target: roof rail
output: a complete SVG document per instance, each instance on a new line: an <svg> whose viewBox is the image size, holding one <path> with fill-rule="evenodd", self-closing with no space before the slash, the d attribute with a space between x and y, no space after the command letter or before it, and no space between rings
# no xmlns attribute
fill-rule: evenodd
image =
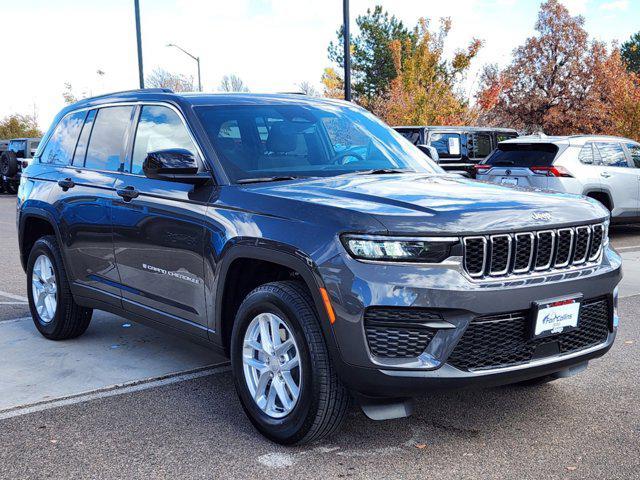
<svg viewBox="0 0 640 480"><path fill-rule="evenodd" d="M147 88L143 89L135 89L111 92L95 96L89 97L79 100L79 102L90 100L98 99L115 95L133 93L174 93L172 89L166 88Z"/></svg>
<svg viewBox="0 0 640 480"><path fill-rule="evenodd" d="M166 88L145 88L143 89L135 89L111 92L100 96L120 94L127 93L174 93L172 89Z"/></svg>

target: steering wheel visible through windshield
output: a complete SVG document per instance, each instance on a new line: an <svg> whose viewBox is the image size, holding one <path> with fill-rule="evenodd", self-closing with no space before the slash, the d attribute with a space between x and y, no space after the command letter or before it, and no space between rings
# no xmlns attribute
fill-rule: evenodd
<svg viewBox="0 0 640 480"><path fill-rule="evenodd" d="M208 106L196 107L196 111L228 176L234 182L255 178L276 177L326 177L371 170L401 170L431 173L441 173L441 169L403 137L365 110L355 106L321 101L271 104Z"/></svg>

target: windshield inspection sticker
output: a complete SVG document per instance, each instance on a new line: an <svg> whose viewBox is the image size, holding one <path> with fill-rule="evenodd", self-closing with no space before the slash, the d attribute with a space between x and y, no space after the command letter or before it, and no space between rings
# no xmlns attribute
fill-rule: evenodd
<svg viewBox="0 0 640 480"><path fill-rule="evenodd" d="M200 279L194 277L184 273L176 271L169 271L165 269L144 263L142 265L143 269L147 270L164 275L165 275L189 282L195 284L200 284Z"/></svg>
<svg viewBox="0 0 640 480"><path fill-rule="evenodd" d="M459 138L455 137L449 137L448 140L448 146L449 154L452 155L460 155L460 142Z"/></svg>

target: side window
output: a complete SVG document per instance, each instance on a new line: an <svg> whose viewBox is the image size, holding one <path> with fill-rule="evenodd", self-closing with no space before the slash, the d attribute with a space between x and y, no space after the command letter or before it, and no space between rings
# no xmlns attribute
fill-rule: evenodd
<svg viewBox="0 0 640 480"><path fill-rule="evenodd" d="M71 163L72 157L84 119L86 115L86 111L72 113L66 116L59 122L44 149L40 157L40 163L59 165L67 165Z"/></svg>
<svg viewBox="0 0 640 480"><path fill-rule="evenodd" d="M474 145L473 149L472 158L484 158L490 154L492 150L491 139L491 135L489 134L480 133L472 136Z"/></svg>
<svg viewBox="0 0 640 480"><path fill-rule="evenodd" d="M640 168L640 145L638 144L634 144L628 143L627 147L630 153L633 164L636 168Z"/></svg>
<svg viewBox="0 0 640 480"><path fill-rule="evenodd" d="M87 116L83 127L73 156L73 160L72 164L75 166L84 166L85 157L90 134L93 124L94 119L96 114L96 110L91 110Z"/></svg>
<svg viewBox="0 0 640 480"><path fill-rule="evenodd" d="M134 145L131 173L138 174L143 174L142 166L146 156L150 152L168 149L184 149L196 154L196 149L186 129L179 116L170 108L163 106L143 106L138 123Z"/></svg>
<svg viewBox="0 0 640 480"><path fill-rule="evenodd" d="M456 133L439 133L435 132L430 135L429 144L435 147L438 153L441 158L458 158L461 156L460 135Z"/></svg>
<svg viewBox="0 0 640 480"><path fill-rule="evenodd" d="M594 148L592 143L585 143L581 149L579 153L578 159L582 164L591 165L598 163L594 154Z"/></svg>
<svg viewBox="0 0 640 480"><path fill-rule="evenodd" d="M602 165L613 167L628 167L627 159L621 144L611 142L603 143L605 142L596 144L602 160Z"/></svg>
<svg viewBox="0 0 640 480"><path fill-rule="evenodd" d="M133 110L132 106L124 106L122 107L107 107L99 109L96 114L86 154L85 167L102 170L117 171L123 171L123 159L124 145Z"/></svg>

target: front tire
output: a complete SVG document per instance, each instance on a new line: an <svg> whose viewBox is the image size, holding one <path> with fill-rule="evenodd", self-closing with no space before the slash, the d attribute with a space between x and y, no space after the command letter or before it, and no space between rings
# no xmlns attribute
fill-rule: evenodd
<svg viewBox="0 0 640 480"><path fill-rule="evenodd" d="M80 306L76 304L71 293L67 276L62 260L60 249L54 236L45 236L36 241L29 255L27 266L27 285L29 305L34 324L40 333L45 337L52 340L61 340L74 338L83 334L88 327L92 316L92 309Z"/></svg>
<svg viewBox="0 0 640 480"><path fill-rule="evenodd" d="M292 281L267 283L255 289L245 298L237 313L231 339L231 360L236 389L242 405L251 422L266 437L275 442L286 445L306 443L323 438L337 430L345 416L350 400L347 390L340 382L331 363L312 300L302 284Z"/></svg>

